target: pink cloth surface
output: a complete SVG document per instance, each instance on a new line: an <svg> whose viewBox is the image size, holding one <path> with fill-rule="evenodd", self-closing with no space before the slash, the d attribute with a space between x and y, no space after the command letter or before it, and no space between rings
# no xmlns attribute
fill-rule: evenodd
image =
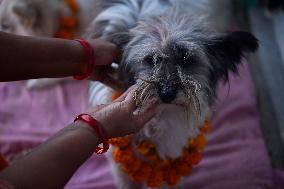
<svg viewBox="0 0 284 189"><path fill-rule="evenodd" d="M36 146L48 138L48 137L73 121L74 117L86 109L87 100L87 82L70 82L63 85L55 85L54 87L41 90L27 90L24 81L19 81L21 82L0 83L0 152L5 155L16 154L21 151Z"/></svg>
<svg viewBox="0 0 284 189"><path fill-rule="evenodd" d="M192 173L189 177L185 179L185 188L204 189L249 189L284 188L284 171L277 172L272 170L266 150L264 141L260 130L259 115L257 111L254 87L249 71L248 65L245 62L240 68L239 76L230 75L230 85L225 85L221 83L218 89L218 100L214 110L211 122L212 124L212 131L208 136L209 143L206 147L203 159L199 165L193 169ZM51 135L72 121L75 115L85 110L86 106L87 96L86 83L72 83L61 85L42 91L27 91L24 87L22 82L0 84L0 153L8 154L13 153L17 153L25 149L33 147L39 144ZM115 188L113 179L110 172L110 168L104 156L93 155L76 173L65 188L70 189L110 189Z"/></svg>

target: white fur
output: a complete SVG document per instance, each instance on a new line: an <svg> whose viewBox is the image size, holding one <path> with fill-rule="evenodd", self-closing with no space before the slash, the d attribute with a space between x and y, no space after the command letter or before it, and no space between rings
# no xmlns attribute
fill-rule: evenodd
<svg viewBox="0 0 284 189"><path fill-rule="evenodd" d="M186 113L183 107L177 105L171 104L163 104L159 105L158 110L156 116L145 125L145 126L136 136L139 140L144 139L148 139L152 141L156 145L159 156L163 159L167 157L174 159L180 156L183 149L187 144L188 139L196 137L199 133L199 130L202 125L208 111L207 105L201 101L201 105L202 113L199 120L196 119L197 115L193 112L189 114Z"/></svg>
<svg viewBox="0 0 284 189"><path fill-rule="evenodd" d="M194 138L199 132L200 127L202 126L206 116L209 111L208 102L200 97L199 96L207 96L203 94L197 95L200 105L200 113L199 117L193 110L187 113L183 107L185 101L180 93L178 97L172 104L164 104L160 103L156 116L149 121L139 133L135 135L134 140L139 141L147 139L156 144L158 155L162 158L170 157L174 159L180 156L184 147L186 146L189 138ZM196 14L209 12L209 1L207 0L198 1L188 0L182 0L178 1L174 0L169 0L170 4L161 4L161 1L155 0L143 0L143 6L140 10L136 0L124 0L128 3L116 5L106 9L94 20L93 25L99 22L108 21L112 24L106 26L101 33L101 38L107 38L108 35L114 34L116 29L115 27L120 25L122 20L125 27L132 28L137 22L145 17L149 17L166 12L171 6L171 4L177 4L191 11L190 13L196 13ZM102 84L92 84L93 89L91 88L89 92L91 105L106 103L111 95L112 91L106 88L104 88ZM118 165L110 158L111 154L108 154L112 167L113 174L117 184L118 188L125 189L138 188L120 169ZM134 114L140 113L146 111L151 103L159 101L158 99L152 99L142 106L142 108L134 112ZM168 186L164 185L160 188L169 188ZM207 56L199 56L204 60ZM156 94L152 96L158 96ZM173 188L179 188L179 186Z"/></svg>
<svg viewBox="0 0 284 189"><path fill-rule="evenodd" d="M99 82L90 82L89 93L89 104L92 106L94 106L102 104L107 104L111 102L112 100L112 94L114 91L110 88L103 84Z"/></svg>

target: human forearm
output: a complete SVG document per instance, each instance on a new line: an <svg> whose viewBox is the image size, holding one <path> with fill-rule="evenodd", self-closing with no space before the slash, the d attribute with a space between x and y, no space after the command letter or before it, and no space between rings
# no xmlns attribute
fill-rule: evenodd
<svg viewBox="0 0 284 189"><path fill-rule="evenodd" d="M94 151L99 142L94 131L82 122L78 123L78 122L67 127L51 138L48 141L37 148L31 153L14 163L1 173L0 178L8 181L14 184L18 188L27 188L31 189L36 188L62 188L84 161L88 159Z"/></svg>
<svg viewBox="0 0 284 189"><path fill-rule="evenodd" d="M96 131L92 126L92 124L89 125L84 122L76 121L77 122L65 128L46 142L38 147L29 154L5 169L0 175L0 179L5 180L13 184L18 188L26 189L41 188L55 189L63 187L74 173L84 161L88 159L95 150L99 142ZM133 97L136 90L137 86L134 86L129 89L112 103L107 105L96 106L89 111L89 115L91 116L99 122L98 127L102 127L105 132L103 135L99 134L100 137L107 136L110 138L122 137L136 133L155 115L155 105L154 105L146 111L142 113L136 114L133 113L137 107Z"/></svg>
<svg viewBox="0 0 284 189"><path fill-rule="evenodd" d="M13 35L0 32L0 50L1 54L0 59L0 81L8 81L29 79L34 78L51 77L64 77L82 73L84 69L83 50L81 45L77 41L59 39L45 38L26 37Z"/></svg>

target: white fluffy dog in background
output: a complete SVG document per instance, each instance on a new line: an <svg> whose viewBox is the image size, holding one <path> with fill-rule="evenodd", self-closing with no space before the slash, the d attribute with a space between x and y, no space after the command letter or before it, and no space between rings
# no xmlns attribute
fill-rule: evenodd
<svg viewBox="0 0 284 189"><path fill-rule="evenodd" d="M2 0L0 7L0 31L8 32L19 35L30 36L50 37L54 37L56 33L60 27L62 18L70 16L74 16L74 14L68 5L65 0ZM86 29L99 11L96 4L97 0L74 0L80 10L75 14L78 23L74 29L74 37L78 38L83 36L86 31ZM51 85L65 79L37 79L28 81L27 86L30 88L40 88L46 86Z"/></svg>

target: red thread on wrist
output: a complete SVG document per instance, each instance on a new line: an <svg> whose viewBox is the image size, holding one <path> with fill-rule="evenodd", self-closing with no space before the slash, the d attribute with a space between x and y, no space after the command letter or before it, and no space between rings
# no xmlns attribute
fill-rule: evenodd
<svg viewBox="0 0 284 189"><path fill-rule="evenodd" d="M98 121L91 116L87 114L80 114L75 118L74 122L78 120L82 121L86 123L95 130L97 135L99 139L99 142L103 144L103 148L102 148L98 146L95 150L96 153L98 154L102 154L106 152L109 148L109 145L108 138L107 134L105 130Z"/></svg>
<svg viewBox="0 0 284 189"><path fill-rule="evenodd" d="M82 46L84 50L84 61L86 64L86 70L83 74L79 75L74 75L73 78L77 80L83 80L87 78L92 74L95 64L94 55L94 51L92 47L91 46L88 41L80 39L75 39L75 41L79 42Z"/></svg>

